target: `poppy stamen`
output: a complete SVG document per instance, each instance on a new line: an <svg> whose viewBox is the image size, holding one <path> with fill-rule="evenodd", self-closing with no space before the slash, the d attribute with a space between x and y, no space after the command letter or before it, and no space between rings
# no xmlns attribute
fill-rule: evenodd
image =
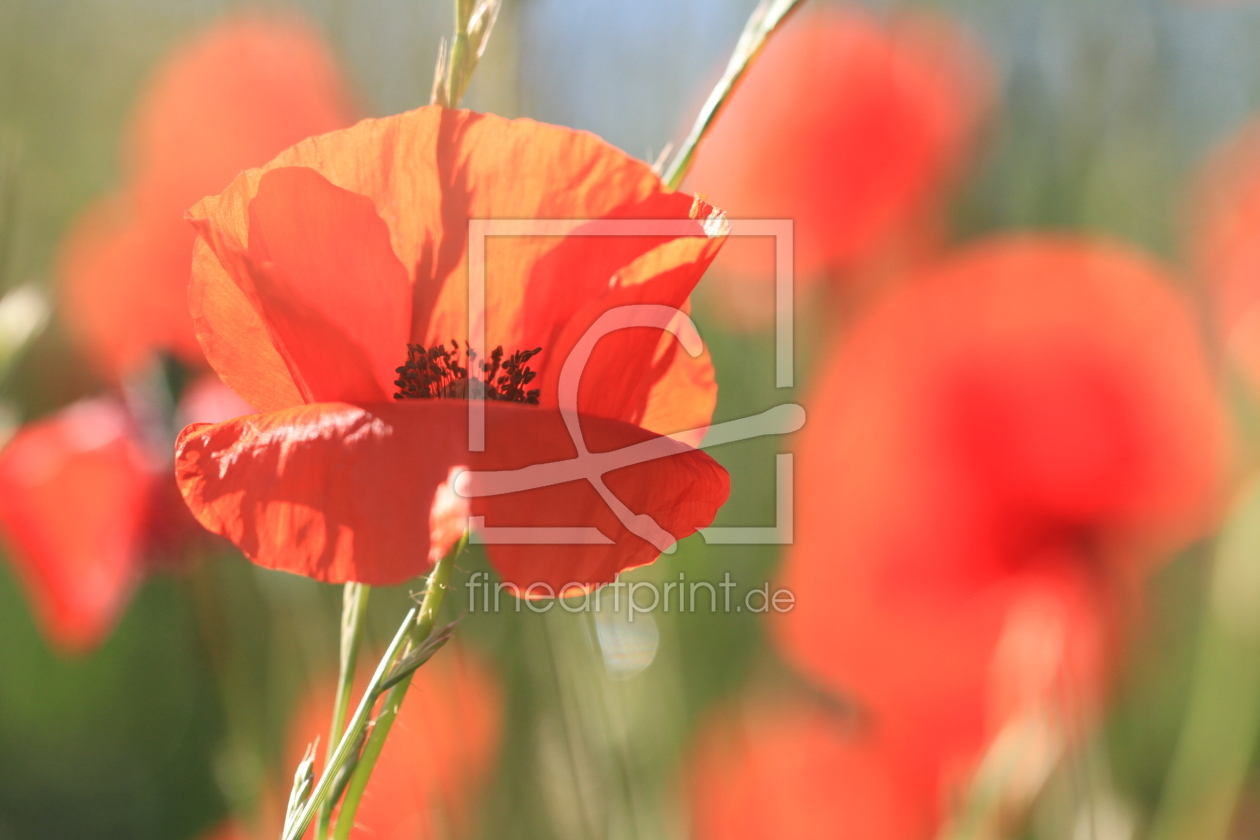
<svg viewBox="0 0 1260 840"><path fill-rule="evenodd" d="M522 351L518 350L506 358L502 346L495 347L487 360L478 360L476 351L468 346L463 350L466 364L460 362L461 350L458 340L452 339L452 350L447 350L444 342L427 348L421 345L409 344L407 363L396 369L400 376L394 383L399 387L394 399L436 399L440 398L479 399L534 404L539 403L540 389L524 389L537 376L527 363L541 351L541 347ZM470 368L476 372L470 377Z"/></svg>

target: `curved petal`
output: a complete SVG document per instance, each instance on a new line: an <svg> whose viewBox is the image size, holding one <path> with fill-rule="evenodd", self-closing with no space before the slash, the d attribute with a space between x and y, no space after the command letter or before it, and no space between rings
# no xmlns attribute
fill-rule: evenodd
<svg viewBox="0 0 1260 840"><path fill-rule="evenodd" d="M266 324L273 341L308 402L338 400L382 400L394 392L395 368L406 358L411 296L406 272L391 250L388 231L369 199L335 187L312 169L279 167L264 174L249 208L249 249L245 272L236 274L235 280Z"/></svg>
<svg viewBox="0 0 1260 840"><path fill-rule="evenodd" d="M437 492L455 466L480 470L509 470L572 459L577 452L558 411L496 403L486 404L486 452L468 452L468 403L448 399L365 405L316 404L184 430L177 445L177 478L188 504L205 527L234 541L255 563L331 582L355 580L377 585L399 583L423 572L428 565L430 516ZM589 585L611 581L619 571L653 561L660 550L629 531L587 481L557 479L565 483L472 499L471 513L491 528L552 527L598 529L611 543L595 545L489 545L489 558L506 580L519 586L544 583L558 593L568 584ZM612 471L603 476L608 488L632 513L650 516L673 539L680 539L709 524L729 491L727 473L705 454L673 442L666 442L667 456ZM590 451L603 452L659 438L637 427L598 418L582 418L582 429Z"/></svg>
<svg viewBox="0 0 1260 840"><path fill-rule="evenodd" d="M632 327L615 330L600 338L583 367L577 407L581 413L643 425L650 401L656 406L652 422L664 425L645 427L664 435L708 425L716 399L716 387L706 355L693 360L673 335L656 328ZM664 306L678 311L680 319L688 313L688 295L721 246L723 239L685 238L666 243L639 257L614 276L614 281L606 291L570 314L560 325L548 352L539 357L543 362L540 376L543 404L556 404L561 370L576 346L600 318L618 307ZM661 409L664 398L670 401L668 414ZM629 323L641 322L631 316ZM694 383L704 387L687 387Z"/></svg>
<svg viewBox="0 0 1260 840"><path fill-rule="evenodd" d="M718 388L711 358L706 347L698 357L693 357L676 346L676 339L671 335L663 338L658 359L666 365L664 373L651 385L641 416L636 419L636 424L658 434L668 435L695 447L700 445L703 435L693 431L709 425L717 402ZM666 363L667 353L671 356Z"/></svg>
<svg viewBox="0 0 1260 840"><path fill-rule="evenodd" d="M220 195L201 201L189 215L226 270L238 279L247 273L251 253L249 209L267 172L293 166L312 168L334 185L372 200L389 229L393 250L413 281L411 340L428 345L467 337L467 273L469 221L480 219L598 220L603 219L674 219L690 227L691 197L667 191L651 169L587 133L520 120L428 107L384 119L364 121L350 129L308 139L288 150L265 167L243 173ZM645 255L666 245L676 246L632 270L641 275L652 265L656 276L669 276L670 298L684 300L710 260L718 242L702 236L492 236L485 242L487 349L551 348L565 324L587 303L606 294L615 277ZM217 369L226 382L242 378L226 367ZM221 276L194 279L206 287L223 281ZM213 331L213 319L199 319ZM693 232L704 233L698 221Z"/></svg>
<svg viewBox="0 0 1260 840"><path fill-rule="evenodd" d="M114 625L140 575L149 497L154 478L129 435L129 418L119 405L102 400L80 403L48 419L23 427L0 455L0 526L18 575L24 583L43 631L52 643L65 650L78 651L97 645Z"/></svg>
<svg viewBox="0 0 1260 840"><path fill-rule="evenodd" d="M271 411L303 403L303 396L275 345L263 321L206 242L198 238L193 250L193 273L188 289L188 305L193 315L196 335L207 360L223 381L248 403L260 411Z"/></svg>

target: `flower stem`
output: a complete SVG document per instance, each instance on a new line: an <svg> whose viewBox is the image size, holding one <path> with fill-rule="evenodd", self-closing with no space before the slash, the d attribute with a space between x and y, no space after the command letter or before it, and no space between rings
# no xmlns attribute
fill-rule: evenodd
<svg viewBox="0 0 1260 840"><path fill-rule="evenodd" d="M339 678L330 728L329 745L336 745L343 734L345 721L350 702L359 651L364 632L370 588L367 584L350 582L345 584L343 596ZM333 804L331 798L325 800L319 810L315 837L319 840L326 840L329 834Z"/></svg>
<svg viewBox="0 0 1260 840"><path fill-rule="evenodd" d="M723 75L705 103L691 131L662 178L670 190L679 188L691 166L697 149L731 95L770 37L805 0L762 0L749 18Z"/></svg>
<svg viewBox="0 0 1260 840"><path fill-rule="evenodd" d="M343 768L348 762L360 735L365 731L373 706L383 690L382 685L386 683L405 643L410 639L417 611L413 608L407 615L375 671L350 721L336 746L330 753L322 776L298 812L287 816L283 840L300 840L317 811L328 797Z"/></svg>
<svg viewBox="0 0 1260 840"><path fill-rule="evenodd" d="M347 840L354 825L354 817L372 772L409 687L414 674L413 669L391 687L375 720L345 791L333 836L334 840ZM425 592L414 624L410 629L407 647L402 656L404 660L412 650L418 650L433 634L437 616L457 556L462 552L468 541L466 535L438 562L429 576Z"/></svg>

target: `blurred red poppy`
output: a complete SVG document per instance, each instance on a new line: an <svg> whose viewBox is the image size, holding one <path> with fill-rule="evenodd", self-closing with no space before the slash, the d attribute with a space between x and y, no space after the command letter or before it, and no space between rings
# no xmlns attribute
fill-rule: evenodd
<svg viewBox="0 0 1260 840"><path fill-rule="evenodd" d="M241 17L217 25L177 50L159 71L136 111L129 148L129 182L118 194L89 211L65 242L61 262L63 313L85 356L111 381L129 386L117 398L84 402L21 429L0 457L0 529L48 638L61 649L82 650L98 644L114 624L144 569L181 563L206 535L190 516L172 479L173 421L141 384L159 352L169 353L193 368L205 367L188 312L187 293L195 234L183 219L185 208L200 197L223 187L245 166L259 163L303 137L348 123L343 92L326 47L306 25L293 18L266 19ZM220 420L252 411L212 377L189 386L178 412L181 422Z"/></svg>
<svg viewBox="0 0 1260 840"><path fill-rule="evenodd" d="M0 520L15 569L24 584L45 635L57 646L71 650L92 647L111 628L140 573L136 558L150 486L151 466L128 430L129 416L119 404L104 399L76 404L57 415L24 427L0 454Z"/></svg>
<svg viewBox="0 0 1260 840"><path fill-rule="evenodd" d="M769 43L700 148L688 185L737 218L793 219L796 276L805 284L826 275L840 280L877 263L898 262L936 238L944 189L958 169L988 96L988 71L979 49L948 21L921 13L903 15L886 26L859 8L820 6L804 9ZM714 272L735 281L769 282L774 273L768 246L735 237Z"/></svg>
<svg viewBox="0 0 1260 840"><path fill-rule="evenodd" d="M702 729L687 770L693 832L695 840L763 840L767 838L790 838L794 840L931 840L933 802L920 800L895 777L878 743L832 713L799 701L760 701L734 714L719 713Z"/></svg>
<svg viewBox="0 0 1260 840"><path fill-rule="evenodd" d="M1260 154L1256 151L1260 136L1260 120L1256 120L1239 131L1212 156L1201 175L1197 202L1194 207L1191 244L1197 270L1214 294L1219 326L1231 356L1238 364L1254 388L1260 389Z"/></svg>
<svg viewBox="0 0 1260 840"><path fill-rule="evenodd" d="M186 562L209 537L188 512L172 479L169 452L148 438L132 412L121 402L107 397L82 401L20 429L0 454L0 529L10 560L23 583L44 635L58 648L70 652L89 650L101 641L113 627L144 571ZM192 387L183 407L189 417L220 419L250 410L213 377Z"/></svg>
<svg viewBox="0 0 1260 840"><path fill-rule="evenodd" d="M821 372L801 446L796 542L783 569L783 584L796 593L796 609L775 619L775 636L788 657L823 687L853 696L876 713L880 733L909 779L938 791L971 772L981 748L1017 710L1045 704L1076 726L1097 706L1138 581L1168 552L1210 524L1227 444L1226 426L1193 317L1158 266L1128 249L1087 240L1029 236L998 239L958 254L913 279L869 313Z"/></svg>
<svg viewBox="0 0 1260 840"><path fill-rule="evenodd" d="M478 788L487 781L497 752L501 722L501 700L491 671L465 650L447 649L417 672L379 758L356 814L352 837L368 837L383 840L417 840L421 838L455 838L472 836ZM296 715L289 743L290 766L296 766L308 744L319 741L316 764L317 777L322 770L335 687L331 682L306 698Z"/></svg>
<svg viewBox="0 0 1260 840"><path fill-rule="evenodd" d="M63 315L86 356L105 377L117 381L147 363L155 352L169 352L192 366L204 365L188 312L187 287L195 234L182 219L185 209L201 197L221 190L244 167L258 165L303 138L347 125L351 117L337 67L322 40L298 18L235 17L215 26L178 48L159 70L135 110L127 150L127 186L89 211L66 242L61 263Z"/></svg>
<svg viewBox="0 0 1260 840"><path fill-rule="evenodd" d="M609 311L626 304L653 304L680 310L723 239L690 219L692 197L667 191L650 169L585 132L428 106L305 141L193 208L189 215L199 232L190 298L199 338L212 367L263 415L185 430L178 443L178 478L186 500L204 526L233 540L255 563L334 582L398 583L422 572L433 559L429 527L435 493L457 467L504 471L573 458L578 453L558 406L561 368L588 328ZM591 452L603 452L707 424L717 393L707 353L692 357L658 329L633 328L604 337L586 363L577 398L582 433ZM471 501L488 527L598 527L605 545L491 545L488 556L507 581L562 587L610 582L618 571L652 561L661 548L632 533L591 484L572 482ZM728 492L728 476L706 454L666 439L667 457L609 472L606 486L631 512L652 518L672 542L709 523ZM469 219L620 219L677 219L691 236L496 236L486 240L486 348L473 348L481 360L495 359L490 347L517 359L488 385L466 354ZM485 388L485 452L470 452L467 393Z"/></svg>

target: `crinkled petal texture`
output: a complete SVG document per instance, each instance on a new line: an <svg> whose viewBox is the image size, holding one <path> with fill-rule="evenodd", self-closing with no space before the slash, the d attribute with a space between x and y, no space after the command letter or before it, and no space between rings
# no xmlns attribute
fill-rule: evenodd
<svg viewBox="0 0 1260 840"><path fill-rule="evenodd" d="M944 21L922 15L907 15L887 27L857 8L817 7L802 10L767 46L702 145L687 184L736 218L793 219L795 270L803 281L850 270L908 239L937 206L943 190L963 160L968 139L988 99L988 70L976 46ZM773 265L742 249L728 251L721 261L721 273L732 277L770 281Z"/></svg>
<svg viewBox="0 0 1260 840"><path fill-rule="evenodd" d="M114 625L140 576L151 491L156 478L131 437L128 414L114 402L98 400L76 404L56 415L23 428L0 454L0 523L10 560L26 589L44 634L56 646L71 653L97 645Z"/></svg>
<svg viewBox="0 0 1260 840"><path fill-rule="evenodd" d="M975 246L914 279L868 314L822 371L801 445L797 540L783 569L783 584L796 593L796 609L775 619L775 637L790 658L824 686L853 695L877 714L884 737L920 782L950 783L969 769L981 746L1014 710L1045 698L1051 684L1085 716L1096 704L1135 580L1169 550L1210 523L1227 445L1225 422L1192 315L1157 265L1121 247L1068 238L1010 237Z"/></svg>
<svg viewBox="0 0 1260 840"><path fill-rule="evenodd" d="M764 840L771 837L798 840L930 840L934 802L899 783L880 745L832 713L798 701L773 703L751 702L737 714L717 714L703 730L694 748L688 771L693 834L696 840Z"/></svg>
<svg viewBox="0 0 1260 840"><path fill-rule="evenodd" d="M376 585L396 584L419 574L430 563L430 513L453 467L496 472L573 459L578 453L558 411L499 403L487 404L485 452L468 452L468 403L451 400L418 400L401 403L313 404L212 425L187 427L178 444L177 478L187 502L205 527L232 540L254 563L327 581L355 580ZM651 562L660 550L628 530L590 481L561 474L557 484L471 500L470 513L490 528L596 528L604 537L602 544L488 544L489 558L504 578L523 589L537 583L536 595L562 592L572 584L582 586L612 581L618 571ZM609 491L634 514L650 516L675 541L708 524L729 491L728 474L705 454L623 422L587 417L581 423L585 444L594 454L658 440L673 454L608 472L602 479Z"/></svg>
<svg viewBox="0 0 1260 840"><path fill-rule="evenodd" d="M258 165L300 139L346 125L350 119L338 73L327 47L308 26L294 18L236 17L217 25L177 50L152 81L133 118L128 183L118 196L104 201L88 213L67 240L61 259L62 300L68 323L86 354L103 374L116 380L146 361L154 351L170 352L192 365L203 363L188 310L187 291L195 233L182 218L186 208L203 196L221 190L245 167Z"/></svg>
<svg viewBox="0 0 1260 840"><path fill-rule="evenodd" d="M492 671L469 652L450 647L417 671L375 767L369 785L355 815L355 828L350 837L386 840L434 840L441 837L466 837L475 823L477 795L492 768L498 750L502 701ZM290 766L296 766L309 743L319 741L316 765L317 777L327 753L326 744L335 688L331 680L319 692L311 694L298 711L289 742Z"/></svg>
<svg viewBox="0 0 1260 840"><path fill-rule="evenodd" d="M255 562L331 581L399 582L426 568L431 504L453 466L501 470L572 458L578 453L557 408L574 348L590 356L569 367L588 448L596 453L670 433L695 443L688 431L708 424L717 394L708 357L656 326L634 326L607 334L592 346L581 338L612 309L627 306L668 307L682 320L691 291L723 241L690 218L692 199L666 190L649 168L585 132L430 107L303 141L261 169L244 172L223 194L201 201L188 214L200 235L189 298L201 345L220 377L265 416L184 432L177 469L186 498L203 525L234 540ZM601 498L598 482L570 482L476 501L472 512L490 527L596 527L611 544L546 546L495 545L490 557L508 580L552 585L601 583L656 556L652 543L632 534ZM470 453L467 403L429 399L399 407L387 403L409 342L426 346L469 339L468 280L470 248L485 262L485 347L474 348L483 359L491 348L544 350L531 362L543 395L538 408L486 403L487 451ZM648 515L674 540L708 524L728 492L726 474L702 453L671 444L663 460L624 467L608 474L607 487L634 515ZM470 245L470 220L561 220L560 234L494 235ZM668 222L669 231L644 231L642 220ZM589 224L621 221L615 230L595 231Z"/></svg>

